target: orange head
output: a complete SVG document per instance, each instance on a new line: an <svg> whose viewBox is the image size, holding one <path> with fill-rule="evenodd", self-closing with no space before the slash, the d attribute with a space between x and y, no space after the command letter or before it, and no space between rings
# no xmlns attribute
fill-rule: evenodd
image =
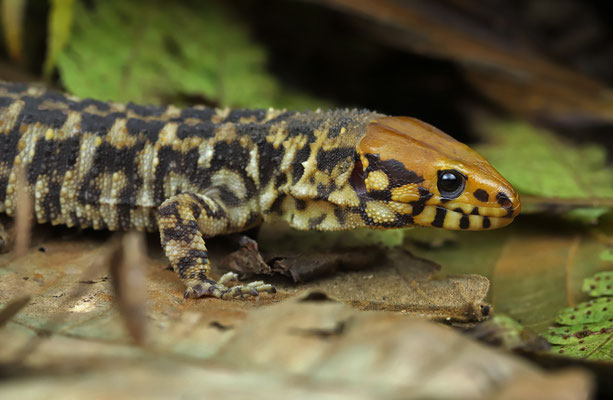
<svg viewBox="0 0 613 400"><path fill-rule="evenodd" d="M351 182L358 195L366 201L366 213L369 209L368 202L379 202L369 208L377 214L382 206L397 216L393 223L378 224L374 214L372 226L396 226L409 225L432 226L450 229L482 230L507 226L520 211L520 198L511 185L478 153L434 127L417 119L406 117L382 117L368 124L365 137L360 139L356 149L360 159L354 170Z"/></svg>

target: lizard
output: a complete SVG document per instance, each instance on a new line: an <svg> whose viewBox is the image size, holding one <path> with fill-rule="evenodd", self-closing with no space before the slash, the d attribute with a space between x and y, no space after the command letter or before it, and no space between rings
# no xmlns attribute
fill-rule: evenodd
<svg viewBox="0 0 613 400"><path fill-rule="evenodd" d="M84 99L27 84L0 82L0 214L15 215L17 177L22 170L32 202L35 222L93 229L159 231L165 256L186 287L185 297L210 296L223 299L275 291L274 287L259 280L245 285L229 285L238 276L229 272L216 281L210 277L210 264L205 239L218 235L241 232L275 218L284 220L292 227L304 230L345 230L365 227L377 229L426 226L457 230L485 230L507 226L520 211L520 198L512 186L477 152L429 124L410 117L394 117L367 110L345 109L303 112L274 109L234 109L199 106L186 107L123 104Z"/></svg>

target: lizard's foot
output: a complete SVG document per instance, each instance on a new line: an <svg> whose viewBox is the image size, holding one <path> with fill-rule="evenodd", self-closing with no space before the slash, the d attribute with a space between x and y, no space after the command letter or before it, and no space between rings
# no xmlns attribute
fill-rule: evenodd
<svg viewBox="0 0 613 400"><path fill-rule="evenodd" d="M255 281L243 286L235 286L227 287L226 283L239 281L236 273L232 272L228 272L221 277L219 282L209 281L199 283L187 289L184 295L185 298L192 297L212 296L221 299L227 299L236 297L251 296L258 297L260 293L265 292L273 294L276 293L276 289L270 284L266 284L262 281Z"/></svg>

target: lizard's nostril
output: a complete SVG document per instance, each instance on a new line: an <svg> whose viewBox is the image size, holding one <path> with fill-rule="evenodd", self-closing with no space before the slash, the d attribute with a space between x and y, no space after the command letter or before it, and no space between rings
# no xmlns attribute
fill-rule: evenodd
<svg viewBox="0 0 613 400"><path fill-rule="evenodd" d="M498 203L501 207L506 209L510 209L513 207L513 203L511 199L505 193L501 192L499 192L496 197L496 199Z"/></svg>

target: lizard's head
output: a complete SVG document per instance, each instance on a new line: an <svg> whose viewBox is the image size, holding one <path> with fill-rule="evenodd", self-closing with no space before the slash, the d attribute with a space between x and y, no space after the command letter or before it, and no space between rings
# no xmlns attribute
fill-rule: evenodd
<svg viewBox="0 0 613 400"><path fill-rule="evenodd" d="M372 225L380 227L410 225L431 226L453 229L482 230L507 226L520 211L520 198L513 188L485 159L473 150L432 126L416 119L405 117L384 117L369 123L365 136L359 142L356 149L359 157L351 177L351 183L360 198L365 200L365 212Z"/></svg>

